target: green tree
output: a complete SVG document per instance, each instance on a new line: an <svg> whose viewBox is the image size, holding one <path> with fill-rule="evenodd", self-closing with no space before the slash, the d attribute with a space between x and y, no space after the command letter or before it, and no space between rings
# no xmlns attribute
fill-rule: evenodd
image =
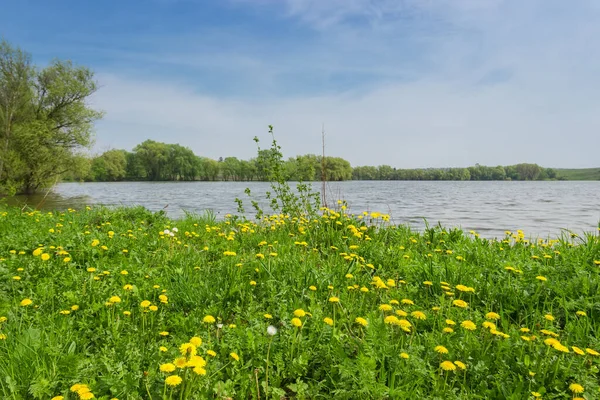
<svg viewBox="0 0 600 400"><path fill-rule="evenodd" d="M124 150L110 150L93 159L91 165L91 170L90 172L92 180L97 181L119 181L124 179L127 175L127 152Z"/></svg>
<svg viewBox="0 0 600 400"><path fill-rule="evenodd" d="M79 150L90 145L92 141L92 130L94 121L101 117L101 113L88 107L86 101L97 89L92 72L87 68L74 66L71 62L54 60L47 68L39 70L30 65L30 57L19 49L15 49L3 40L0 45L0 190L12 193L18 192L27 193L35 192L38 188L50 185L74 167L73 159Z"/></svg>

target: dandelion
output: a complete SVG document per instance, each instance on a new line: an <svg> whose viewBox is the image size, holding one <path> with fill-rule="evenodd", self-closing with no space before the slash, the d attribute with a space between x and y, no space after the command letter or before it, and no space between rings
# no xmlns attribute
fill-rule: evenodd
<svg viewBox="0 0 600 400"><path fill-rule="evenodd" d="M333 319L329 318L330 317L325 317L323 320L324 323L330 326L333 326Z"/></svg>
<svg viewBox="0 0 600 400"><path fill-rule="evenodd" d="M122 270L120 273L120 274L126 276L124 275L128 275L128 271L126 270Z"/></svg>
<svg viewBox="0 0 600 400"><path fill-rule="evenodd" d="M41 254L41 259L44 261L46 261L50 259L50 255L48 253L45 253Z"/></svg>
<svg viewBox="0 0 600 400"><path fill-rule="evenodd" d="M410 315L419 320L426 320L426 316L423 312L419 311L415 311L411 313L412 314Z"/></svg>
<svg viewBox="0 0 600 400"><path fill-rule="evenodd" d="M543 282L547 281L547 278L543 276L536 276L536 279Z"/></svg>
<svg viewBox="0 0 600 400"><path fill-rule="evenodd" d="M199 337L193 336L188 342L197 347L201 346L202 342L202 339Z"/></svg>
<svg viewBox="0 0 600 400"><path fill-rule="evenodd" d="M318 290L317 289L317 287L313 285L312 284L309 288L309 290L314 291Z"/></svg>
<svg viewBox="0 0 600 400"><path fill-rule="evenodd" d="M20 303L21 306L25 307L30 305L34 302L30 299L28 298L24 298L26 299L23 299Z"/></svg>
<svg viewBox="0 0 600 400"><path fill-rule="evenodd" d="M569 386L570 391L576 394L579 394L584 392L584 388L582 385L575 383L571 383Z"/></svg>
<svg viewBox="0 0 600 400"><path fill-rule="evenodd" d="M444 333L452 333L455 331L452 328L448 327L444 327L442 331Z"/></svg>
<svg viewBox="0 0 600 400"><path fill-rule="evenodd" d="M537 392L531 392L532 396L536 397L534 398L538 398L542 397L541 393Z"/></svg>
<svg viewBox="0 0 600 400"><path fill-rule="evenodd" d="M552 315L548 314L544 315L544 318L549 321L554 321L555 319Z"/></svg>
<svg viewBox="0 0 600 400"><path fill-rule="evenodd" d="M72 311L76 311L79 310L79 305L72 305L71 308Z"/></svg>
<svg viewBox="0 0 600 400"><path fill-rule="evenodd" d="M166 364L161 364L159 369L160 369L161 372L165 372L169 373L175 371L176 367L174 364L170 363L164 363Z"/></svg>
<svg viewBox="0 0 600 400"><path fill-rule="evenodd" d="M465 370L466 370L467 366L463 362L459 361L454 361L454 364L460 368L460 369Z"/></svg>
<svg viewBox="0 0 600 400"><path fill-rule="evenodd" d="M453 320L447 319L445 321L447 325L456 325L456 324Z"/></svg>
<svg viewBox="0 0 600 400"><path fill-rule="evenodd" d="M181 345L179 349L181 354L185 356L194 356L198 353L197 352L196 346L190 343L185 343Z"/></svg>
<svg viewBox="0 0 600 400"><path fill-rule="evenodd" d="M169 332L167 331L162 331L158 333L160 334L158 335L165 337L169 335Z"/></svg>
<svg viewBox="0 0 600 400"><path fill-rule="evenodd" d="M501 318L500 315L494 312L489 312L485 315L486 319L493 320L499 320Z"/></svg>
<svg viewBox="0 0 600 400"><path fill-rule="evenodd" d="M456 365L451 361L445 361L441 363L440 366L444 371L452 371L456 370Z"/></svg>
<svg viewBox="0 0 600 400"><path fill-rule="evenodd" d="M424 281L423 284L427 286L432 286L433 284L433 282L429 281Z"/></svg>
<svg viewBox="0 0 600 400"><path fill-rule="evenodd" d="M253 280L251 280L250 283L251 286L256 286L257 284L257 282Z"/></svg>
<svg viewBox="0 0 600 400"><path fill-rule="evenodd" d="M131 312L129 311L123 311L123 315L128 316L132 315L131 314Z"/></svg>
<svg viewBox="0 0 600 400"><path fill-rule="evenodd" d="M453 300L452 304L457 307L462 308L466 308L468 307L468 303L462 300L456 299L458 300Z"/></svg>
<svg viewBox="0 0 600 400"><path fill-rule="evenodd" d="M216 357L216 355L217 355L215 351L211 350L207 350L206 354L207 352L207 356L208 355L212 357Z"/></svg>
<svg viewBox="0 0 600 400"><path fill-rule="evenodd" d="M391 305L387 304L382 304L379 306L379 310L384 311L390 311L394 308Z"/></svg>
<svg viewBox="0 0 600 400"><path fill-rule="evenodd" d="M177 357L173 362L176 367L182 369L186 367L187 365L187 361L186 357Z"/></svg>
<svg viewBox="0 0 600 400"><path fill-rule="evenodd" d="M585 352L581 349L575 346L572 346L572 349L576 354L581 355L585 355Z"/></svg>
<svg viewBox="0 0 600 400"><path fill-rule="evenodd" d="M145 300L140 303L140 307L145 308L149 307L151 304L151 302L147 300Z"/></svg>
<svg viewBox="0 0 600 400"><path fill-rule="evenodd" d="M168 376L165 380L166 385L174 387L180 385L182 381L182 378L177 375L170 375L172 376Z"/></svg>
<svg viewBox="0 0 600 400"><path fill-rule="evenodd" d="M599 356L600 354L600 353L590 348L586 348L586 352L591 355L594 356Z"/></svg>
<svg viewBox="0 0 600 400"><path fill-rule="evenodd" d="M408 299L402 299L401 302L402 304L409 305L414 305L414 302L412 300Z"/></svg>
<svg viewBox="0 0 600 400"><path fill-rule="evenodd" d="M400 357L404 359L409 359L409 354L408 354L404 352L402 352L401 354L400 352Z"/></svg>
<svg viewBox="0 0 600 400"><path fill-rule="evenodd" d="M306 312L304 310L300 309L296 309L293 313L295 317L302 317L306 316Z"/></svg>
<svg viewBox="0 0 600 400"><path fill-rule="evenodd" d="M587 316L586 312L582 311L577 311L576 314L578 316L585 317Z"/></svg>
<svg viewBox="0 0 600 400"><path fill-rule="evenodd" d="M267 334L270 336L275 336L273 335L277 334L277 328L275 326L271 325L270 324L267 328Z"/></svg>
<svg viewBox="0 0 600 400"><path fill-rule="evenodd" d="M302 321L298 318L292 318L291 320L291 324L296 327L298 327L298 328L302 326Z"/></svg>
<svg viewBox="0 0 600 400"><path fill-rule="evenodd" d="M329 302L334 303L339 303L339 298L334 296L335 297L330 297L329 300Z"/></svg>
<svg viewBox="0 0 600 400"><path fill-rule="evenodd" d="M361 317L357 317L355 320L355 322L364 327L366 327L368 325L368 321L365 319Z"/></svg>
<svg viewBox="0 0 600 400"><path fill-rule="evenodd" d="M215 323L216 322L215 318L211 315L207 315L203 318L203 322L209 324Z"/></svg>
<svg viewBox="0 0 600 400"><path fill-rule="evenodd" d="M468 320L461 322L461 327L470 331L474 331L476 328L476 324L469 320Z"/></svg>
<svg viewBox="0 0 600 400"><path fill-rule="evenodd" d="M434 351L440 354L448 354L448 349L446 347L439 345L434 348Z"/></svg>
<svg viewBox="0 0 600 400"><path fill-rule="evenodd" d="M154 312L158 311L158 307L155 305L151 305L149 308L149 310Z"/></svg>
<svg viewBox="0 0 600 400"><path fill-rule="evenodd" d="M163 346L160 346L159 349L160 352L166 352L168 351L167 347Z"/></svg>
<svg viewBox="0 0 600 400"><path fill-rule="evenodd" d="M235 361L239 361L240 357L239 359L239 355L234 352L232 352L230 353L231 359L232 357Z"/></svg>

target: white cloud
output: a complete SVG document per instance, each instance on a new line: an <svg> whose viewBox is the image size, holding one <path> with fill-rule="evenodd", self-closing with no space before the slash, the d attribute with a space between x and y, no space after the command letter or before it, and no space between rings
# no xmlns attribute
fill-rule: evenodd
<svg viewBox="0 0 600 400"><path fill-rule="evenodd" d="M477 163L493 165L532 161L547 166L596 167L599 146L600 104L595 89L600 63L596 50L600 36L600 7L591 0L572 3L555 0L519 2L506 0L412 0L396 1L340 0L321 1L311 0L260 1L234 0L241 7L265 7L263 11L276 9L290 21L299 21L317 32L312 41L282 48L240 32L227 32L227 43L239 42L234 46L202 48L180 46L151 55L145 54L144 62L176 67L226 69L244 88L236 98L200 89L190 77L137 77L112 70L99 77L103 86L93 101L109 113L98 127L98 147L131 147L147 138L186 145L199 154L215 158L232 155L248 159L256 154L252 136L265 134L267 124L275 125L277 136L287 155L319 153L321 122L326 124L328 153L349 159L353 164L388 164L398 167L465 166ZM318 89L318 84L345 74L350 76L348 84ZM209 38L217 39L221 33L212 30ZM372 75L363 82L357 82L364 73Z"/></svg>

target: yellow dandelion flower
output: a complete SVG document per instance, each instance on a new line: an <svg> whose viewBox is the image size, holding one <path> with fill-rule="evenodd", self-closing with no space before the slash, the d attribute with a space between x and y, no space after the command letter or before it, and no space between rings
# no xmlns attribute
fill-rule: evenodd
<svg viewBox="0 0 600 400"><path fill-rule="evenodd" d="M20 303L21 306L25 307L30 305L34 302L30 299L28 298L24 298L26 299L23 299Z"/></svg>
<svg viewBox="0 0 600 400"><path fill-rule="evenodd" d="M456 366L452 361L445 361L441 363L440 366L444 371L452 371L456 370L457 367Z"/></svg>
<svg viewBox="0 0 600 400"><path fill-rule="evenodd" d="M408 299L402 299L401 302L402 304L409 305L414 305L414 302L412 300Z"/></svg>
<svg viewBox="0 0 600 400"><path fill-rule="evenodd" d="M152 303L148 300L145 300L140 303L140 307L145 308L149 307L151 304Z"/></svg>
<svg viewBox="0 0 600 400"><path fill-rule="evenodd" d="M364 327L366 327L368 325L368 321L365 319L361 317L357 317L355 320L355 322Z"/></svg>
<svg viewBox="0 0 600 400"><path fill-rule="evenodd" d="M572 383L569 385L569 389L574 393L579 394L584 392L584 387L581 385L576 383Z"/></svg>
<svg viewBox="0 0 600 400"><path fill-rule="evenodd" d="M337 303L339 302L339 298L334 296L329 298L329 302L333 303Z"/></svg>
<svg viewBox="0 0 600 400"><path fill-rule="evenodd" d="M600 353L590 348L586 348L586 352L591 355L594 356L599 356L600 354Z"/></svg>
<svg viewBox="0 0 600 400"><path fill-rule="evenodd" d="M440 354L448 354L448 349L446 347L439 345L434 348L434 351Z"/></svg>
<svg viewBox="0 0 600 400"><path fill-rule="evenodd" d="M166 364L161 364L159 369L160 369L161 372L165 372L169 373L175 371L176 367L174 364L170 363L164 363Z"/></svg>
<svg viewBox="0 0 600 400"><path fill-rule="evenodd" d="M461 327L462 327L465 329L472 331L476 329L476 324L469 320L466 320L461 323Z"/></svg>
<svg viewBox="0 0 600 400"><path fill-rule="evenodd" d="M232 357L235 361L239 361L240 358L239 355L234 352L232 352L230 353L231 359Z"/></svg>
<svg viewBox="0 0 600 400"><path fill-rule="evenodd" d="M453 320L447 319L445 321L447 325L456 325L456 324Z"/></svg>
<svg viewBox="0 0 600 400"><path fill-rule="evenodd" d="M207 355L211 356L212 357L216 357L216 355L217 355L215 351L209 349L209 350L206 351Z"/></svg>
<svg viewBox="0 0 600 400"><path fill-rule="evenodd" d="M302 317L306 316L306 312L304 310L300 309L296 309L293 313L295 317Z"/></svg>
<svg viewBox="0 0 600 400"><path fill-rule="evenodd" d="M318 290L317 289L317 287L313 285L312 284L309 288L309 290L314 291Z"/></svg>
<svg viewBox="0 0 600 400"><path fill-rule="evenodd" d="M296 327L298 327L298 328L302 326L302 322L298 317L297 319L296 317L291 319L291 324Z"/></svg>
<svg viewBox="0 0 600 400"><path fill-rule="evenodd" d="M323 320L324 323L330 326L333 326L333 319L329 318L330 317L325 317Z"/></svg>
<svg viewBox="0 0 600 400"><path fill-rule="evenodd" d="M203 322L209 324L215 323L216 322L215 318L211 315L207 315L203 318Z"/></svg>
<svg viewBox="0 0 600 400"><path fill-rule="evenodd" d="M462 300L456 299L458 300L453 300L452 304L457 307L462 308L466 308L468 307L468 303Z"/></svg>
<svg viewBox="0 0 600 400"><path fill-rule="evenodd" d="M169 332L167 331L162 331L158 333L162 336L165 337L169 335Z"/></svg>
<svg viewBox="0 0 600 400"><path fill-rule="evenodd" d="M166 352L168 351L167 347L163 346L160 346L159 349L160 352Z"/></svg>
<svg viewBox="0 0 600 400"><path fill-rule="evenodd" d="M554 321L555 319L552 315L548 314L544 315L544 318L549 321Z"/></svg>
<svg viewBox="0 0 600 400"><path fill-rule="evenodd" d="M585 352L581 349L575 346L572 346L573 351L577 354L580 355L585 355Z"/></svg>
<svg viewBox="0 0 600 400"><path fill-rule="evenodd" d="M500 315L494 312L489 312L485 315L486 319L493 320L499 320L501 318Z"/></svg>
<svg viewBox="0 0 600 400"><path fill-rule="evenodd" d="M467 366L463 362L459 361L454 361L454 364L460 368L460 369L465 370L466 370Z"/></svg>
<svg viewBox="0 0 600 400"><path fill-rule="evenodd" d="M452 328L448 327L444 327L442 331L444 333L452 333L455 331Z"/></svg>
<svg viewBox="0 0 600 400"><path fill-rule="evenodd" d="M576 314L578 316L586 317L587 316L586 312L582 311L577 311Z"/></svg>
<svg viewBox="0 0 600 400"><path fill-rule="evenodd" d="M547 278L543 276L536 276L536 279L543 282L547 281Z"/></svg>
<svg viewBox="0 0 600 400"><path fill-rule="evenodd" d="M183 343L180 347L179 349L181 354L185 356L192 356L196 355L197 351L196 346L191 343Z"/></svg>
<svg viewBox="0 0 600 400"><path fill-rule="evenodd" d="M165 383L166 385L174 387L180 385L182 381L182 378L177 375L170 375L172 376L168 376L165 380Z"/></svg>
<svg viewBox="0 0 600 400"><path fill-rule="evenodd" d="M412 314L410 315L419 320L426 320L426 316L423 312L419 311L415 311L411 313Z"/></svg>
<svg viewBox="0 0 600 400"><path fill-rule="evenodd" d="M384 311L390 311L394 308L391 305L387 304L382 304L379 306L379 310Z"/></svg>
<svg viewBox="0 0 600 400"><path fill-rule="evenodd" d="M173 362L174 365L178 368L182 369L186 367L187 365L187 361L186 357L177 357Z"/></svg>
<svg viewBox="0 0 600 400"><path fill-rule="evenodd" d="M50 259L50 255L48 253L45 253L41 254L41 259L44 261L46 261Z"/></svg>
<svg viewBox="0 0 600 400"><path fill-rule="evenodd" d="M189 343L193 344L194 346L199 347L202 343L202 339L199 337L193 336L189 341Z"/></svg>

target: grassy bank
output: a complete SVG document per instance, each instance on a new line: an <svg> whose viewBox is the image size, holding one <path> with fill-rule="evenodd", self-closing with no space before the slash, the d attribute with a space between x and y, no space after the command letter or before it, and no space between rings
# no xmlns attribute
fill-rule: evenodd
<svg viewBox="0 0 600 400"><path fill-rule="evenodd" d="M492 242L473 234L436 227L420 233L389 225L386 216L375 213L354 218L339 211L324 211L324 216L310 220L273 216L257 224L230 218L223 222L191 217L176 222L141 209L92 209L59 213L25 212L14 208L0 211L0 390L2 398L129 399L279 398L342 399L528 399L537 396L546 399L598 398L600 354L600 241L597 234L530 243L518 232Z"/></svg>
<svg viewBox="0 0 600 400"><path fill-rule="evenodd" d="M569 180L600 180L600 168L590 168L586 169L555 169L558 179Z"/></svg>

